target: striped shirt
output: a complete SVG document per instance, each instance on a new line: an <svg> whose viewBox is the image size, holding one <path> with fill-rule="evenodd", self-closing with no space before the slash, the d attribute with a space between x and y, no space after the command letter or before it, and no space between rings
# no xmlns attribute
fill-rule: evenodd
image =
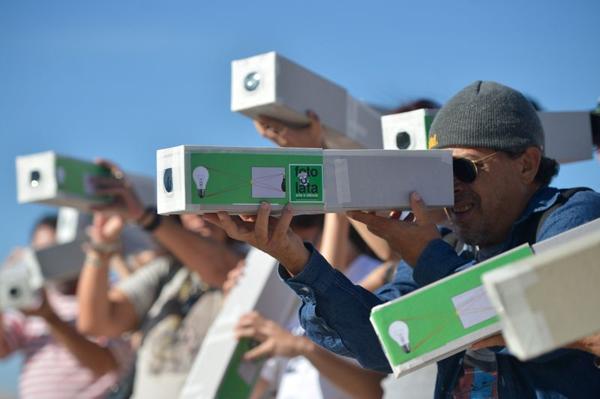
<svg viewBox="0 0 600 399"><path fill-rule="evenodd" d="M21 351L24 357L19 384L19 397L24 399L33 398L37 399L100 398L104 397L109 389L117 382L120 376L118 372L110 372L96 379L91 371L80 365L77 359L60 343L53 338L47 325L43 319L38 317L28 317L16 312L7 312L3 318L5 339L11 351ZM63 320L74 325L78 311L77 300L76 296L67 296L51 290L47 290L47 299L56 313ZM93 341L110 349L123 370L126 370L128 363L131 359L131 351L128 343L120 339L110 339L100 338Z"/></svg>

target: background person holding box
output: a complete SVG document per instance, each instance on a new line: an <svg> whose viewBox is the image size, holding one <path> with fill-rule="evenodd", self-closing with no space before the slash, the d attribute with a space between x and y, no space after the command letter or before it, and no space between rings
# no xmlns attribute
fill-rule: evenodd
<svg viewBox="0 0 600 399"><path fill-rule="evenodd" d="M455 159L455 206L448 210L457 236L476 249L475 254L456 254L454 248L443 241L422 200L416 193L410 197L416 220L411 222L395 220L357 212L352 212L352 217L367 224L372 231L386 239L414 270L413 278L419 286L424 286L464 268L524 243L541 241L600 216L600 194L587 190L568 193L548 186L557 169L555 161L543 157L544 139L542 127L533 107L521 93L497 83L478 81L461 90L437 113L431 129L430 147L452 149ZM312 339L335 352L355 357L366 367L388 372L389 366L369 320L370 308L412 290L409 279L398 278L378 296L352 284L330 266L312 246L306 245L288 229L291 213L288 208L278 221L269 218L270 206L264 203L255 219L235 219L224 213L207 216L208 220L222 226L232 237L246 241L269 253L281 262L281 274L286 282L303 300L301 315L303 325ZM435 397L573 397L595 397L600 390L600 371L594 364L594 356L583 351L563 349L528 362L521 362L509 354L503 346L490 349L462 352L439 362Z"/></svg>
<svg viewBox="0 0 600 399"><path fill-rule="evenodd" d="M92 244L79 282L78 293L81 312L78 328L87 334L114 336L141 330L142 342L138 350L135 366L119 385L117 397L160 398L177 396L184 384L209 327L221 309L222 301L221 288L229 271L233 269L242 257L221 230L205 223L194 215L188 215L180 222L174 217L159 217L153 207L145 210L125 177L121 179L96 180L98 193L116 196L115 203L100 208L111 213L96 212L91 233ZM134 221L153 234L157 241L173 256L159 257L113 287L108 286L108 260L111 249L121 233L125 220ZM118 167L105 163L113 171Z"/></svg>
<svg viewBox="0 0 600 399"><path fill-rule="evenodd" d="M23 353L25 358L20 376L19 398L103 398L119 378L121 373L127 369L131 357L129 343L120 339L88 338L77 331L75 325L78 315L78 310L75 292L77 280L51 284L40 293L39 307L30 309L22 309L21 312L9 311L4 314L0 313L0 358L4 358L17 351ZM35 249L42 249L55 245L56 225L57 218L53 216L41 219L34 228L30 245Z"/></svg>

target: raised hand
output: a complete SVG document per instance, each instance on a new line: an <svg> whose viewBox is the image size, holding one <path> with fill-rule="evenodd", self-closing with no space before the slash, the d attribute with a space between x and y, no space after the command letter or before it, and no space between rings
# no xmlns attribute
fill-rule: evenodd
<svg viewBox="0 0 600 399"><path fill-rule="evenodd" d="M323 130L318 117L315 113L308 110L306 114L310 121L306 127L292 127L282 121L264 116L260 116L259 119L254 121L255 126L260 135L270 140L281 147L323 148L324 148L323 134Z"/></svg>
<svg viewBox="0 0 600 399"><path fill-rule="evenodd" d="M308 261L310 254L299 237L289 228L292 217L292 212L290 206L286 206L278 219L270 216L271 206L267 203L262 203L256 216L250 217L233 217L224 212L220 212L216 214L207 214L203 216L206 220L223 228L230 237L247 243L269 254L279 261L292 275L300 273Z"/></svg>
<svg viewBox="0 0 600 399"><path fill-rule="evenodd" d="M440 214L429 211L420 196L416 193L412 193L410 199L412 211L414 216L411 221L397 219L397 214L393 213L391 218L380 217L374 214L356 211L347 213L352 218L367 225L370 231L386 240L392 249L398 252L405 261L410 265L415 266L421 254L430 241L441 237L436 225L437 220L434 219Z"/></svg>

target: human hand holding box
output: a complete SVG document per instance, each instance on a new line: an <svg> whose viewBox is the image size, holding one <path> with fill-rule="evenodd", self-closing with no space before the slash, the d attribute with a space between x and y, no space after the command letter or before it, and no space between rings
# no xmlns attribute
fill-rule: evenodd
<svg viewBox="0 0 600 399"><path fill-rule="evenodd" d="M477 341L500 331L500 325L494 309L488 299L481 282L482 273L502 267L532 255L534 251L526 244L457 273L395 300L378 306L372 309L371 320L396 377L452 355L463 350L471 344Z"/></svg>

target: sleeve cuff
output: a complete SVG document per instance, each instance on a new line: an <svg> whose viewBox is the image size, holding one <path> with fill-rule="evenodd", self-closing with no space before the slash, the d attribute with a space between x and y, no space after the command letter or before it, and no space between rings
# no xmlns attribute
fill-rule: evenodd
<svg viewBox="0 0 600 399"><path fill-rule="evenodd" d="M281 279L305 301L307 295L314 298L313 292L323 293L327 291L333 283L336 275L335 270L315 248L312 244L305 242L304 244L310 253L309 259L302 272L292 277L287 271L283 265L279 264L278 270Z"/></svg>

